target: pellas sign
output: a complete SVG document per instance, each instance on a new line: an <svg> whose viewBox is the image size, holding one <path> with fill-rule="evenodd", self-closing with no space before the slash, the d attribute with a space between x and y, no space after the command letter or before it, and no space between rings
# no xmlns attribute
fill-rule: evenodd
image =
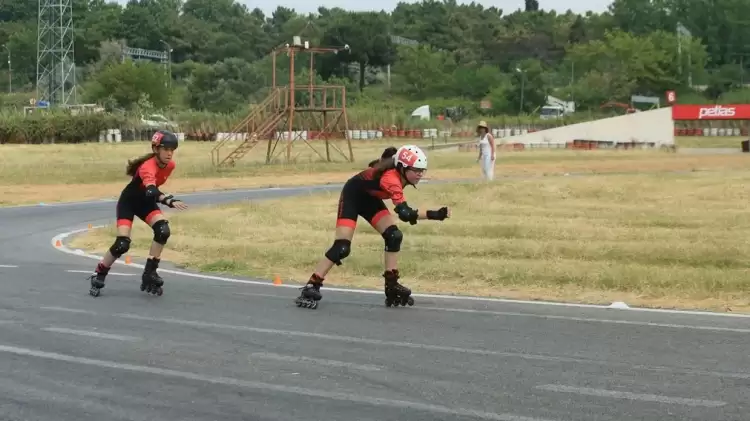
<svg viewBox="0 0 750 421"><path fill-rule="evenodd" d="M750 104L704 105L683 104L672 106L672 120L750 120Z"/></svg>

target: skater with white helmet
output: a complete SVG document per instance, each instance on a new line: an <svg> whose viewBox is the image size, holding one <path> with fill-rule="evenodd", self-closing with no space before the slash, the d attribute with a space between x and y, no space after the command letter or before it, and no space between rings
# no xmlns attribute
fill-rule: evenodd
<svg viewBox="0 0 750 421"><path fill-rule="evenodd" d="M450 211L446 206L436 210L421 210L410 207L405 198L403 188L408 185L416 186L427 171L427 156L419 147L412 145L405 145L397 149L391 146L384 151L380 159L370 162L369 167L350 178L343 187L339 199L334 243L320 261L296 301L297 305L316 309L318 301L322 298L320 289L327 274L334 265L341 265L343 259L350 255L351 243L357 223L358 216L362 216L368 223L382 235L385 245L385 270L383 274L386 306L413 305L414 301L409 288L399 284L398 257L403 236L396 224L395 216L390 213L383 200L390 199L395 206L395 212L400 220L414 225L419 220L443 220L450 217Z"/></svg>

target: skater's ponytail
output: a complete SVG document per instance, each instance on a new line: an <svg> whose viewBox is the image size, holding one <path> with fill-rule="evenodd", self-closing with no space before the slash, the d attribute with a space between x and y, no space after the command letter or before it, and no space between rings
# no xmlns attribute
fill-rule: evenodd
<svg viewBox="0 0 750 421"><path fill-rule="evenodd" d="M372 161L369 166L376 168L376 175L380 175L386 170L395 168L395 164L393 158L397 151L397 148L393 147L387 147L383 152L380 159Z"/></svg>
<svg viewBox="0 0 750 421"><path fill-rule="evenodd" d="M141 165L146 161L156 156L156 153L151 152L151 153L146 154L133 160L128 160L128 163L126 167L126 174L130 176L134 176Z"/></svg>

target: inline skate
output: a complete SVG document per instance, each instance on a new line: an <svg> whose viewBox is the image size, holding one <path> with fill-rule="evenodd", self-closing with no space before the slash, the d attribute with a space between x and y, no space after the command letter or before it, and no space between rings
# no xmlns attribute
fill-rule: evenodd
<svg viewBox="0 0 750 421"><path fill-rule="evenodd" d="M142 277L142 282L139 290L159 296L163 294L163 287L164 282L156 270L158 267L160 259L156 258L149 258L146 263Z"/></svg>
<svg viewBox="0 0 750 421"><path fill-rule="evenodd" d="M318 305L318 303L322 298L320 290L324 279L315 274L313 274L308 282L304 287L300 288L301 293L295 300L296 306L305 308L316 309Z"/></svg>
<svg viewBox="0 0 750 421"><path fill-rule="evenodd" d="M105 280L107 275L110 269L106 267L100 262L94 272L89 278L90 282L90 287L89 294L94 297L98 297L105 286Z"/></svg>
<svg viewBox="0 0 750 421"><path fill-rule="evenodd" d="M393 270L384 272L383 276L385 280L384 290L385 294L385 303L386 307L407 306L405 305L414 306L414 300L411 296L411 290L408 288L398 283L399 277L399 271L395 269Z"/></svg>

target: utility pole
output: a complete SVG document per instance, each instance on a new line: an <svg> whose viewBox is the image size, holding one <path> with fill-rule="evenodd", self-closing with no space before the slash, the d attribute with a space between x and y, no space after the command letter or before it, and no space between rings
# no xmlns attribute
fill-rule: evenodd
<svg viewBox="0 0 750 421"><path fill-rule="evenodd" d="M166 41L162 40L160 40L161 43L165 45L167 49L168 63L168 86L171 90L172 78L172 73L171 68L172 60L171 55L173 51L173 50L170 45Z"/></svg>
<svg viewBox="0 0 750 421"><path fill-rule="evenodd" d="M690 39L692 36L691 32L683 25L679 22L677 25L678 55L679 69L680 75L682 75L683 64L682 61L682 37L685 36ZM688 86L692 88L693 84L692 79L692 65L691 48L691 43L688 43L687 53L688 55Z"/></svg>
<svg viewBox="0 0 750 421"><path fill-rule="evenodd" d="M8 74L8 94L12 93L12 72L11 55L11 51L8 45L7 44L4 46L7 52Z"/></svg>
<svg viewBox="0 0 750 421"><path fill-rule="evenodd" d="M516 71L521 75L521 91L520 102L519 115L523 113L524 100L525 76L525 72L521 69L518 67L516 67Z"/></svg>

